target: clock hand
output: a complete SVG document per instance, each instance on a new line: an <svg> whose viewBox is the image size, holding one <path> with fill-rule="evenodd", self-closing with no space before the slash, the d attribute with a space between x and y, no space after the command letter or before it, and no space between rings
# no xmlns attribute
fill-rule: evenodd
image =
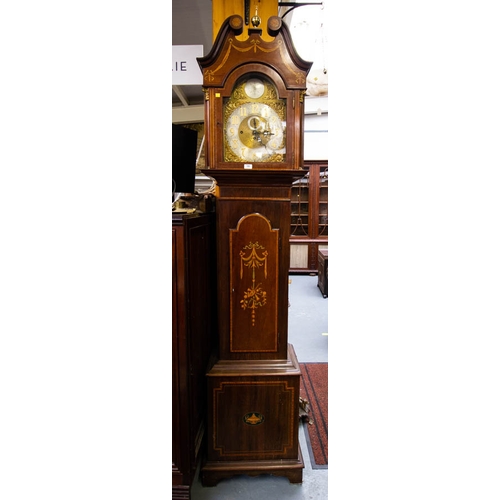
<svg viewBox="0 0 500 500"><path fill-rule="evenodd" d="M255 130L253 130L252 133L253 139L259 142L262 142L260 135L262 132Z"/></svg>
<svg viewBox="0 0 500 500"><path fill-rule="evenodd" d="M253 130L258 130L256 129L262 128L263 124L260 118L256 116L253 116L249 118L248 123L249 128Z"/></svg>

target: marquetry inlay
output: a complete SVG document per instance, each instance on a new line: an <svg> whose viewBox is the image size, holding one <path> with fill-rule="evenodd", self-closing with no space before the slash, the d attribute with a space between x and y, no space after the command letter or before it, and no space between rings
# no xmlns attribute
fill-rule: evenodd
<svg viewBox="0 0 500 500"><path fill-rule="evenodd" d="M246 424L251 425L258 425L264 422L264 417L261 413L257 412L251 412L244 415L243 420Z"/></svg>
<svg viewBox="0 0 500 500"><path fill-rule="evenodd" d="M279 243L279 230L272 228L269 220L261 214L250 214L241 218L236 229L230 230L230 267L231 271L230 288L231 305L230 328L230 348L232 352L272 352L277 350L277 320L278 296L277 292ZM255 235L259 235L258 240L254 240Z"/></svg>
<svg viewBox="0 0 500 500"><path fill-rule="evenodd" d="M240 302L241 306L244 310L249 309L251 312L252 326L255 326L256 310L260 307L266 306L266 291L262 288L262 284L256 282L256 276L259 268L263 267L264 278L267 278L267 260L268 252L258 242L254 243L250 242L240 253L241 262L240 277L243 280L243 271L244 267L249 268L252 276L252 285L243 293L243 298Z"/></svg>

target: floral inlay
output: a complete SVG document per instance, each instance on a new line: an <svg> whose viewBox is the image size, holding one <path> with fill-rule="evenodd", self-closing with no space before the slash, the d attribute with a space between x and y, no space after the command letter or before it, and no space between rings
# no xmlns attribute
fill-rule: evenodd
<svg viewBox="0 0 500 500"><path fill-rule="evenodd" d="M255 326L256 313L256 309L266 304L266 291L262 289L262 283L257 283L256 278L256 274L258 269L263 267L264 274L264 278L267 278L267 260L268 252L257 242L254 243L250 242L240 253L240 279L243 279L244 267L251 269L252 275L252 286L244 292L243 298L240 302L241 306L244 310L251 309L252 326ZM259 256L258 251L262 251ZM245 253L245 250L250 251Z"/></svg>

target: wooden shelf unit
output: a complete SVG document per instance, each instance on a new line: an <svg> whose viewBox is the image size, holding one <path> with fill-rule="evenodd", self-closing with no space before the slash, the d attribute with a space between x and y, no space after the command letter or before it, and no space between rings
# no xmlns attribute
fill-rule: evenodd
<svg viewBox="0 0 500 500"><path fill-rule="evenodd" d="M305 175L293 184L292 188L291 201L290 273L318 273L318 250L328 248L328 161L304 161L304 167Z"/></svg>

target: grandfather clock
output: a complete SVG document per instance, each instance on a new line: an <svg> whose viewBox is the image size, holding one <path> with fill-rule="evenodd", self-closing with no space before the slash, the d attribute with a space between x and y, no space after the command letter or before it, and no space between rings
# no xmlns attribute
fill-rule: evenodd
<svg viewBox="0 0 500 500"><path fill-rule="evenodd" d="M208 442L207 457L202 467L201 476L204 485L213 486L221 479L239 474L270 474L284 476L294 483L302 482L303 462L298 441L300 368L292 346L288 344L288 288L291 184L305 174L301 169L303 157L303 114L306 77L311 65L299 57L294 48L288 28L277 15L270 17L266 27L272 41L265 41L259 28L260 19L255 18L244 42L236 38L244 32L243 18L234 14L223 23L210 53L197 60L202 70L205 99L206 160L208 168L203 172L217 181L216 204L218 327L219 353L208 373Z"/></svg>

